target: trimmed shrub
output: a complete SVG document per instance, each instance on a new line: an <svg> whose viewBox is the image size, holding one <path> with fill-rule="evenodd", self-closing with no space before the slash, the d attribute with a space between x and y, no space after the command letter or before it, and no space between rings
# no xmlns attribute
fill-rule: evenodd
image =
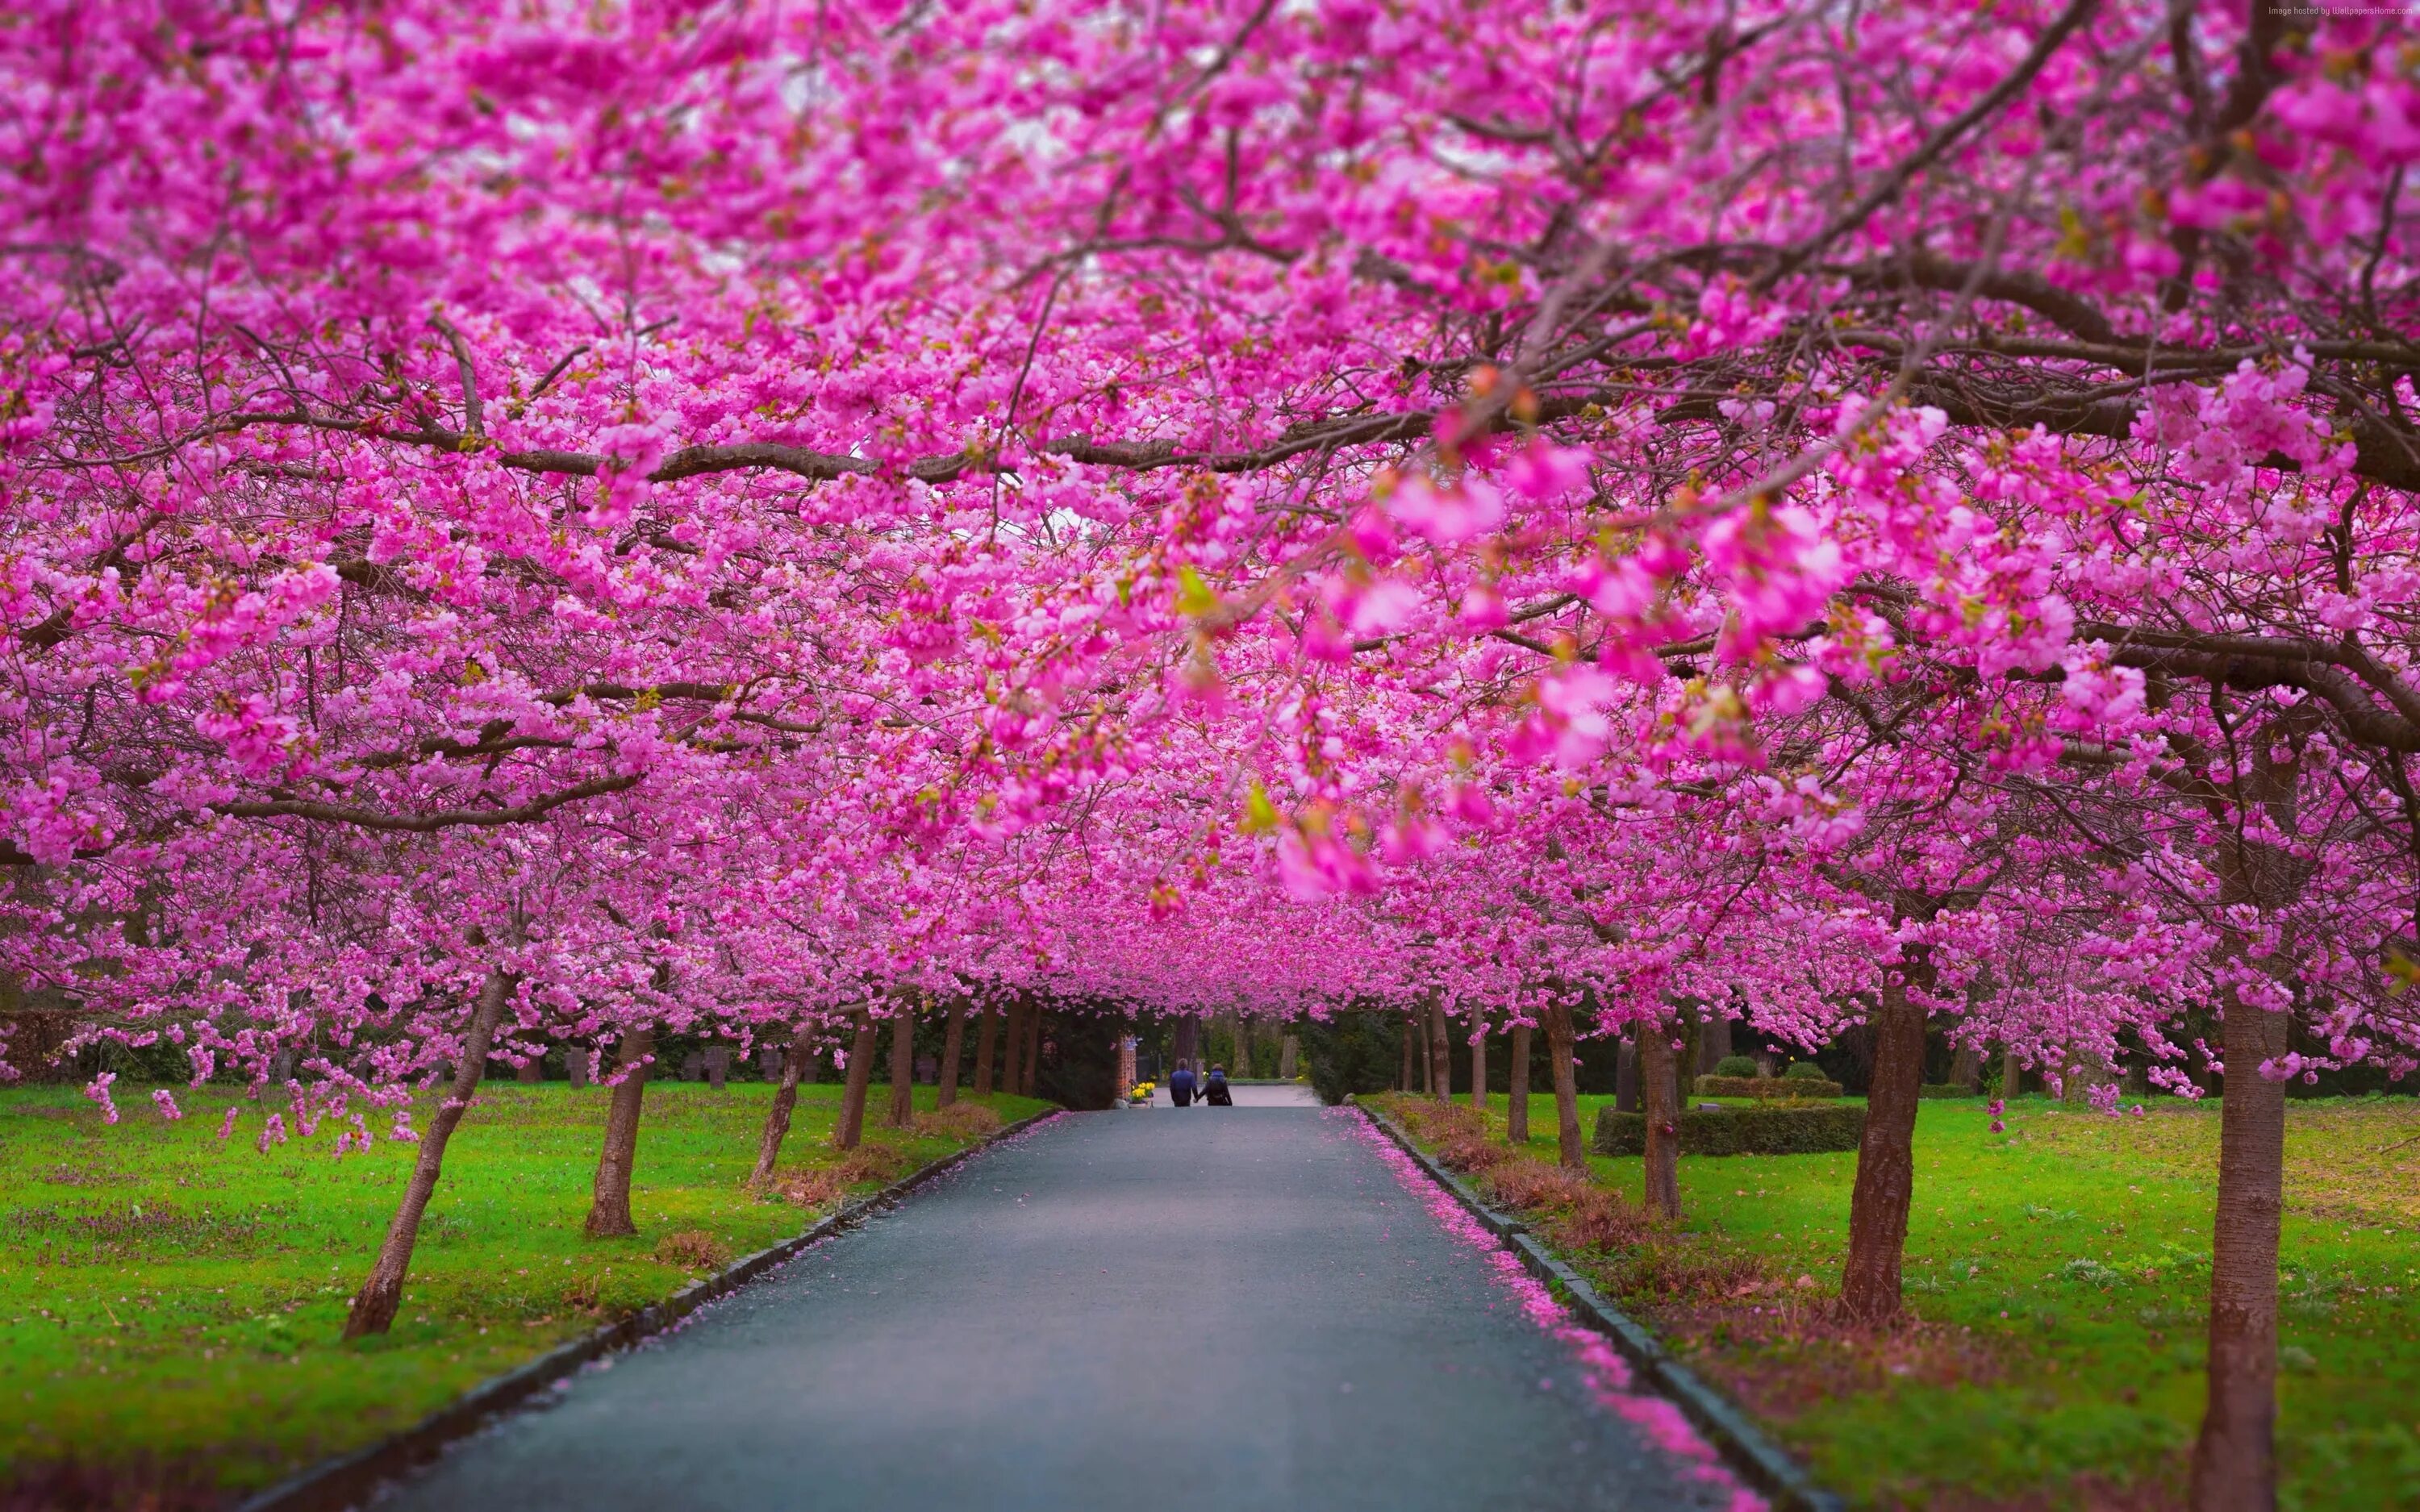
<svg viewBox="0 0 2420 1512"><path fill-rule="evenodd" d="M1966 1098L1978 1095L1976 1091L1958 1084L1926 1084L1920 1087L1920 1097L1926 1099L1947 1098Z"/></svg>
<svg viewBox="0 0 2420 1512"><path fill-rule="evenodd" d="M1785 1154L1854 1150L1861 1141L1866 1110L1852 1104L1683 1111L1679 1119L1680 1152L1690 1155ZM1600 1110L1594 1142L1595 1152L1605 1155L1638 1155L1644 1152L1646 1122L1642 1114L1621 1113L1608 1106Z"/></svg>
<svg viewBox="0 0 2420 1512"><path fill-rule="evenodd" d="M1820 1081L1827 1079L1819 1065L1809 1062L1792 1062L1782 1074L1785 1078L1815 1080Z"/></svg>
<svg viewBox="0 0 2420 1512"><path fill-rule="evenodd" d="M1714 1076L1729 1078L1756 1078L1759 1074L1756 1061L1750 1057L1734 1055L1722 1057L1718 1060L1712 1072Z"/></svg>
<svg viewBox="0 0 2420 1512"><path fill-rule="evenodd" d="M1699 1076L1694 1084L1696 1095L1709 1097L1739 1097L1781 1101L1839 1097L1843 1091L1840 1084L1825 1080L1799 1077L1782 1078L1710 1076Z"/></svg>

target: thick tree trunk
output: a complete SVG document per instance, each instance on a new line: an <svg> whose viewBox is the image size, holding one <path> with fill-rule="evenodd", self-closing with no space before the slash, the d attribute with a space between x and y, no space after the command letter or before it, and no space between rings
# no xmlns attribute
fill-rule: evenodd
<svg viewBox="0 0 2420 1512"><path fill-rule="evenodd" d="M1507 1128L1507 1142L1516 1146L1526 1146L1528 1140L1528 1078L1532 1046L1532 1027L1525 1023L1517 1023L1512 1027Z"/></svg>
<svg viewBox="0 0 2420 1512"><path fill-rule="evenodd" d="M781 1079L769 1105L761 1138L759 1155L750 1180L751 1186L761 1186L771 1179L782 1148L791 1126L800 1081L813 1057L813 1029L802 1026L798 1030L784 1056Z"/></svg>
<svg viewBox="0 0 2420 1512"><path fill-rule="evenodd" d="M937 1107L947 1107L955 1103L963 1052L967 1005L963 1000L953 1001L948 1014L937 1093Z"/></svg>
<svg viewBox="0 0 2420 1512"><path fill-rule="evenodd" d="M1487 1087L1487 1045L1484 1023L1475 1025L1476 1031L1470 1041L1469 1060L1472 1083L1470 1094L1470 1106L1483 1116L1488 1106Z"/></svg>
<svg viewBox="0 0 2420 1512"><path fill-rule="evenodd" d="M908 1128L913 1119L914 1048L916 1015L904 1000L896 1006L892 1024L890 1067L891 1093L886 1121L888 1127Z"/></svg>
<svg viewBox="0 0 2420 1512"><path fill-rule="evenodd" d="M2206 1411L2192 1460L2190 1504L2195 1512L2272 1512L2276 1505L2273 1449L2277 1338L2277 1278L2280 1238L2286 1085L2260 1076L2259 1065L2288 1053L2288 1017L2252 1008L2230 995L2225 1023L2220 1158L2211 1294Z"/></svg>
<svg viewBox="0 0 2420 1512"><path fill-rule="evenodd" d="M879 1043L879 1026L869 1014L861 1017L849 1052L842 1109L834 1130L833 1145L841 1150L854 1149L861 1144L873 1066Z"/></svg>
<svg viewBox="0 0 2420 1512"><path fill-rule="evenodd" d="M2016 1051L2009 1047L2004 1047L2001 1056L2001 1097L2006 1100L2020 1095L2023 1077L2023 1064Z"/></svg>
<svg viewBox="0 0 2420 1512"><path fill-rule="evenodd" d="M644 1062L653 1048L653 1029L642 1029L624 1037L617 1062L623 1077L613 1089L602 1149L594 1180L592 1205L582 1230L590 1238L628 1236L638 1232L630 1211L629 1194L648 1068Z"/></svg>
<svg viewBox="0 0 2420 1512"><path fill-rule="evenodd" d="M1620 1041L1617 1049L1615 1107L1617 1112L1637 1113L1641 1111L1640 1082L1637 1031L1635 1027Z"/></svg>
<svg viewBox="0 0 2420 1512"><path fill-rule="evenodd" d="M1433 1003L1429 1011L1429 1026L1432 1095L1438 1102L1450 1102L1451 1056L1450 1036L1448 1018L1441 1005Z"/></svg>
<svg viewBox="0 0 2420 1512"><path fill-rule="evenodd" d="M1576 1080L1574 1063L1575 1033L1569 1006L1558 1002L1548 1007L1546 1024L1558 1127L1559 1163L1564 1167L1585 1170L1586 1155L1576 1102Z"/></svg>
<svg viewBox="0 0 2420 1512"><path fill-rule="evenodd" d="M1037 1004L1028 1011L1027 1036L1019 1094L1032 1099L1038 1095L1039 1067L1046 1015Z"/></svg>
<svg viewBox="0 0 2420 1512"><path fill-rule="evenodd" d="M1004 1060L1001 1089L1010 1096L1022 1095L1022 1061L1027 1039L1026 1025L1032 1010L1021 995L1012 999L1006 1013Z"/></svg>
<svg viewBox="0 0 2420 1512"><path fill-rule="evenodd" d="M1280 1080L1293 1081L1298 1076L1300 1065L1300 1051L1298 1035L1288 1033L1281 1037L1278 1068L1278 1074Z"/></svg>
<svg viewBox="0 0 2420 1512"><path fill-rule="evenodd" d="M1900 1311L1902 1261L1914 1183L1913 1136L1921 1092L1927 1014L1924 1007L1909 998L1909 982L1929 986L1931 968L1924 946L1908 946L1906 962L1886 969L1871 1027L1873 1055L1866 1119L1852 1198L1849 1244L1841 1289L1843 1312L1853 1320L1876 1325L1894 1319Z"/></svg>
<svg viewBox="0 0 2420 1512"><path fill-rule="evenodd" d="M388 1333L397 1311L422 1219L440 1176L444 1152L479 1084L504 1007L518 988L519 978L499 968L489 968L446 1095L419 1141L412 1173L368 1276L353 1299L342 1336L348 1339Z"/></svg>
<svg viewBox="0 0 2420 1512"><path fill-rule="evenodd" d="M995 1065L1001 1012L997 1006L987 1005L982 1010L976 1049L976 1057L972 1091L976 1098L986 1098L992 1093L995 1084Z"/></svg>
<svg viewBox="0 0 2420 1512"><path fill-rule="evenodd" d="M1232 1020L1233 1026L1234 1065L1230 1068L1231 1080L1254 1076L1251 1044L1251 1034L1249 1016L1239 1011Z"/></svg>
<svg viewBox="0 0 2420 1512"><path fill-rule="evenodd" d="M1661 1022L1637 1024L1635 1033L1645 1124L1643 1173L1643 1202L1650 1213L1675 1221L1682 1215L1677 1178L1679 1134L1678 1057L1672 1044L1673 1026Z"/></svg>

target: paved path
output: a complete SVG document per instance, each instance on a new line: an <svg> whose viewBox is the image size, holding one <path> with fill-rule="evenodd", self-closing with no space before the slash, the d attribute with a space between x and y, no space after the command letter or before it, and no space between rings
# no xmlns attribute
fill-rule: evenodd
<svg viewBox="0 0 2420 1512"><path fill-rule="evenodd" d="M1230 1089L1236 1107L1293 1107L1314 1108L1320 1105L1311 1088L1298 1084L1235 1084ZM1149 1101L1149 1107L1173 1110L1172 1096L1164 1085L1156 1088Z"/></svg>
<svg viewBox="0 0 2420 1512"><path fill-rule="evenodd" d="M1311 1508L1542 1512L1718 1506L1728 1499L1590 1397L1571 1350L1531 1322L1479 1250L1451 1237L1371 1148L1351 1113L1242 1107L1179 1116L1138 1110L1055 1119L701 1314L681 1331L581 1376L558 1400L467 1443L383 1506L468 1512L818 1508L923 1512L943 1509Z"/></svg>

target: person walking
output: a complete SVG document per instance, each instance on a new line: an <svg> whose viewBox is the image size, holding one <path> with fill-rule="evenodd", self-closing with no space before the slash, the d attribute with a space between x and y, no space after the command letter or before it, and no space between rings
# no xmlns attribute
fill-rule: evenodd
<svg viewBox="0 0 2420 1512"><path fill-rule="evenodd" d="M1195 1074L1188 1061L1179 1060L1169 1080L1169 1089L1173 1106L1186 1109L1193 1102L1196 1086Z"/></svg>
<svg viewBox="0 0 2420 1512"><path fill-rule="evenodd" d="M1221 1106L1233 1106L1223 1066L1213 1065L1209 1071L1203 1091L1203 1101L1207 1105Z"/></svg>

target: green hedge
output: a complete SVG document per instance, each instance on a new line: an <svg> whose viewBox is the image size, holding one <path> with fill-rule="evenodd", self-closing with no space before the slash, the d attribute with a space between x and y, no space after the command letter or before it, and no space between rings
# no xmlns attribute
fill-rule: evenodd
<svg viewBox="0 0 2420 1512"><path fill-rule="evenodd" d="M1695 1095L1709 1097L1745 1097L1764 1100L1790 1100L1840 1097L1843 1090L1841 1085L1831 1081L1798 1078L1731 1077L1709 1075L1696 1078Z"/></svg>
<svg viewBox="0 0 2420 1512"><path fill-rule="evenodd" d="M1966 1098L1978 1095L1976 1091L1959 1084L1925 1084L1920 1088L1920 1097L1926 1099Z"/></svg>
<svg viewBox="0 0 2420 1512"><path fill-rule="evenodd" d="M1861 1140L1866 1110L1856 1105L1834 1104L1819 1106L1787 1106L1683 1111L1679 1120L1680 1150L1688 1155L1791 1154L1857 1149ZM1594 1142L1595 1152L1605 1155L1639 1155L1644 1151L1646 1119L1641 1114L1618 1112L1609 1106L1600 1109Z"/></svg>
<svg viewBox="0 0 2420 1512"><path fill-rule="evenodd" d="M1752 1057L1737 1055L1721 1057L1712 1070L1711 1074L1723 1077L1738 1077L1752 1078L1759 1074L1757 1063Z"/></svg>

